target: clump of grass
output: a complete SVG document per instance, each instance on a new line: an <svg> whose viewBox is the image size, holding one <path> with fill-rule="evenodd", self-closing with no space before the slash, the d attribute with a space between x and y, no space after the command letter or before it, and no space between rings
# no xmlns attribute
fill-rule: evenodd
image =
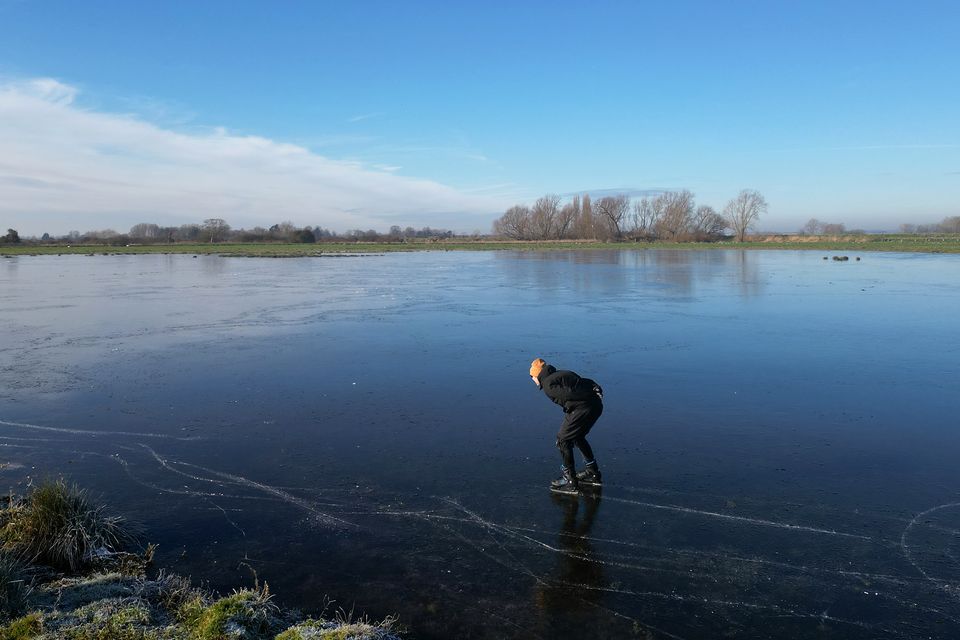
<svg viewBox="0 0 960 640"><path fill-rule="evenodd" d="M315 620L311 618L292 626L277 636L275 640L399 640L399 631L395 628L397 621L395 617L389 616L382 621L377 623L370 621L369 617L363 616L355 619L353 611L348 611L338 608L333 620ZM327 602L324 610L332 603Z"/></svg>
<svg viewBox="0 0 960 640"><path fill-rule="evenodd" d="M140 578L134 592L137 596L149 602L154 606L180 619L188 617L185 613L188 607L196 603L202 607L205 600L205 594L193 586L189 578L175 574L170 574L161 570L158 576L153 580Z"/></svg>
<svg viewBox="0 0 960 640"><path fill-rule="evenodd" d="M158 630L153 624L153 617L147 604L135 598L101 600L75 610L72 615L75 619L69 627L60 629L57 637L63 637L68 640L152 640L161 638Z"/></svg>
<svg viewBox="0 0 960 640"><path fill-rule="evenodd" d="M5 549L21 556L30 562L44 563L57 569L74 572L82 568L98 554L117 551L134 541L135 537L122 517L106 515L104 506L92 503L86 491L60 480L46 482L35 488L22 501L11 500L1 520L0 537Z"/></svg>
<svg viewBox="0 0 960 640"><path fill-rule="evenodd" d="M398 637L392 633L392 619L388 619L378 624L373 624L367 621L345 622L308 620L289 628L277 636L275 640L392 640Z"/></svg>
<svg viewBox="0 0 960 640"><path fill-rule="evenodd" d="M32 591L32 582L29 578L26 565L19 557L5 550L0 550L0 620L6 620L23 614L26 610L29 597Z"/></svg>
<svg viewBox="0 0 960 640"><path fill-rule="evenodd" d="M30 640L41 634L43 630L42 618L39 613L34 612L13 621L0 629L0 640Z"/></svg>
<svg viewBox="0 0 960 640"><path fill-rule="evenodd" d="M277 623L278 607L272 603L268 587L265 583L263 588L239 590L208 605L202 596L198 596L182 605L177 615L191 631L195 640L220 640L224 638L253 639L260 638L271 632Z"/></svg>

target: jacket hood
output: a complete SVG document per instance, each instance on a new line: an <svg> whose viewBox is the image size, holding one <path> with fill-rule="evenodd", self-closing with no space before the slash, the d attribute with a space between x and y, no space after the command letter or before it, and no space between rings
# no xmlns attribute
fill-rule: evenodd
<svg viewBox="0 0 960 640"><path fill-rule="evenodd" d="M542 369L537 378L542 384L543 379L548 376L556 372L558 370L553 366L547 363Z"/></svg>

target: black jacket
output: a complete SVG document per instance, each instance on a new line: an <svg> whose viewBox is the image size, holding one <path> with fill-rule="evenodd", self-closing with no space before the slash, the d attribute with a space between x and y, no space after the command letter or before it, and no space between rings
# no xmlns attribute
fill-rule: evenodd
<svg viewBox="0 0 960 640"><path fill-rule="evenodd" d="M546 365L537 377L542 389L549 399L563 408L567 414L582 403L595 402L601 402L602 388L594 381L588 378L584 378L571 371L557 369L551 365Z"/></svg>

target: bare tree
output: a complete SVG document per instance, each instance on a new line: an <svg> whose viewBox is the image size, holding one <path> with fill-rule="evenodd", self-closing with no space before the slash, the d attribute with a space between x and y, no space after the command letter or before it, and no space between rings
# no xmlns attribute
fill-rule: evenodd
<svg viewBox="0 0 960 640"><path fill-rule="evenodd" d="M951 217L946 217L940 224L940 230L945 233L960 233L960 216L953 216Z"/></svg>
<svg viewBox="0 0 960 640"><path fill-rule="evenodd" d="M656 236L661 239L680 239L689 231L694 209L694 196L692 192L687 190L672 192L667 192L658 196L651 202L651 206L657 219L656 228Z"/></svg>
<svg viewBox="0 0 960 640"><path fill-rule="evenodd" d="M615 196L609 196L601 198L594 206L598 219L603 221L608 228L609 234L619 240L622 236L622 228L630 206L630 200L628 196L622 194Z"/></svg>
<svg viewBox="0 0 960 640"><path fill-rule="evenodd" d="M909 223L904 223L899 226L900 233L905 234L913 234L917 233L917 225Z"/></svg>
<svg viewBox="0 0 960 640"><path fill-rule="evenodd" d="M560 210L557 217L556 228L556 239L563 239L569 235L579 214L579 207L571 203L566 203Z"/></svg>
<svg viewBox="0 0 960 640"><path fill-rule="evenodd" d="M743 242L747 231L754 225L761 215L766 212L768 206L764 198L759 192L754 190L744 189L726 205L725 214L729 225L734 231L738 242Z"/></svg>
<svg viewBox="0 0 960 640"><path fill-rule="evenodd" d="M132 238L139 238L150 239L160 237L160 228L157 224L149 223L140 223L131 227L128 235Z"/></svg>
<svg viewBox="0 0 960 640"><path fill-rule="evenodd" d="M203 221L202 228L203 232L207 234L211 243L222 240L230 230L230 225L226 223L226 221L220 218L210 218Z"/></svg>
<svg viewBox="0 0 960 640"><path fill-rule="evenodd" d="M719 214L711 207L707 205L701 205L695 210L691 219L690 230L696 240L713 239L720 237L727 226L727 222L725 218Z"/></svg>
<svg viewBox="0 0 960 640"><path fill-rule="evenodd" d="M555 237L556 227L559 210L560 197L556 195L547 195L538 199L530 211L530 229L534 239L545 240Z"/></svg>
<svg viewBox="0 0 960 640"><path fill-rule="evenodd" d="M822 226L822 235L840 235L845 233L846 229L845 224L841 223L824 223Z"/></svg>
<svg viewBox="0 0 960 640"><path fill-rule="evenodd" d="M803 227L800 232L805 235L820 235L823 231L823 224L819 220L815 218L811 218Z"/></svg>
<svg viewBox="0 0 960 640"><path fill-rule="evenodd" d="M521 240L528 239L530 234L530 209L522 205L518 205L510 208L499 218L493 224L493 234L517 240Z"/></svg>
<svg viewBox="0 0 960 640"><path fill-rule="evenodd" d="M649 237L653 235L658 218L658 212L654 210L649 199L645 197L633 205L633 231L638 235L644 237Z"/></svg>

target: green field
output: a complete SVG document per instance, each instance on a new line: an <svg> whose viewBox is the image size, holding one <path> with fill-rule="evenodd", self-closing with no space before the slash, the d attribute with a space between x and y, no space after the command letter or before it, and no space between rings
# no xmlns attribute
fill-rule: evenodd
<svg viewBox="0 0 960 640"><path fill-rule="evenodd" d="M168 254L215 255L245 257L319 257L411 251L556 250L585 249L659 249L704 250L731 249L767 250L774 249L859 252L878 251L944 253L960 253L960 234L922 235L875 234L830 240L800 238L795 236L772 236L740 243L726 241L705 243L553 241L537 242L450 239L433 242L429 241L366 243L345 242L312 244L277 244L271 243L161 244L120 246L102 245L56 245L0 244L0 255L107 255Z"/></svg>

